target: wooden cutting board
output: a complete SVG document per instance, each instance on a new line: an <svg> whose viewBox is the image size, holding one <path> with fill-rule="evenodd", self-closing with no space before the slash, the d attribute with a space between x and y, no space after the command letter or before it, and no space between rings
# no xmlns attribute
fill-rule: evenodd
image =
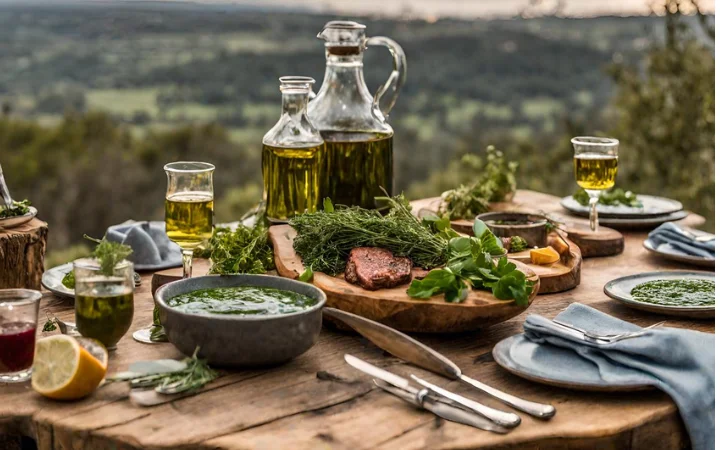
<svg viewBox="0 0 720 450"><path fill-rule="evenodd" d="M509 319L523 312L528 307L518 306L512 301L502 301L495 298L491 292L472 290L465 301L461 303L446 303L442 295L426 300L418 300L408 297L406 293L408 284L394 288L369 291L345 281L343 275L335 276L315 272L312 283L327 294L327 306L354 313L402 331L411 332L444 333L468 331L480 329ZM280 276L295 279L305 270L301 259L295 252L292 245L296 232L288 225L276 225L269 228L269 237L274 247L276 270ZM538 276L523 263L517 263L518 268L527 274L531 280L538 280ZM541 284L537 283L529 299L531 304L537 293Z"/></svg>
<svg viewBox="0 0 720 450"><path fill-rule="evenodd" d="M622 253L624 249L624 236L618 231L601 225L595 233L590 230L588 221L565 213L560 206L560 198L546 194L525 190L518 190L512 202L490 203L490 211L510 211L527 212L539 214L551 214L562 220L564 229L567 233L569 238L578 246L583 257L611 256ZM414 214L419 215L424 211L436 212L441 202L441 197L434 197L410 202ZM463 233L472 234L473 220L454 220L451 224L456 231Z"/></svg>
<svg viewBox="0 0 720 450"><path fill-rule="evenodd" d="M578 246L571 241L566 240L569 245L569 249L567 253L561 256L561 260L553 264L543 265L538 265L530 263L530 249L521 252L508 254L508 258L516 262L524 263L534 272L539 276L540 282L539 294L548 294L566 291L574 288L580 284L582 259L581 252Z"/></svg>

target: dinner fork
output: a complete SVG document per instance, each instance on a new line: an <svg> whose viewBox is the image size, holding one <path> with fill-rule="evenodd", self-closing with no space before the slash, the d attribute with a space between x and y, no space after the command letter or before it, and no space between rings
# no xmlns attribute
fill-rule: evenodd
<svg viewBox="0 0 720 450"><path fill-rule="evenodd" d="M572 330L581 334L581 337L585 340L599 344L611 344L619 341L644 335L650 330L658 327L666 323L663 321L657 323L633 332L629 332L603 335L587 331L556 319L553 319L553 323Z"/></svg>

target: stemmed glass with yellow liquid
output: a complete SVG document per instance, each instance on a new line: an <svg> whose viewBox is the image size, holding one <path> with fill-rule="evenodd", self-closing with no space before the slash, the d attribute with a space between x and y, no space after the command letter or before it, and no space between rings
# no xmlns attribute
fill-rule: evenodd
<svg viewBox="0 0 720 450"><path fill-rule="evenodd" d="M597 205L600 195L606 190L614 187L618 166L618 158L619 140L611 138L591 137L576 137L571 140L574 148L574 171L577 184L586 191L589 197L590 215L590 227L592 231L597 232L599 225L597 209Z"/></svg>
<svg viewBox="0 0 720 450"><path fill-rule="evenodd" d="M188 278L192 276L192 257L194 249L211 237L213 224L213 174L216 166L202 162L176 162L165 165L168 182L165 204L165 212L166 232L170 240L174 241L181 247L183 258L183 278Z"/></svg>
<svg viewBox="0 0 720 450"><path fill-rule="evenodd" d="M213 221L213 204L214 198L213 183L214 165L202 162L175 162L164 165L168 181L165 202L165 216L166 232L169 238L180 246L182 252L183 270L183 278L190 278L192 274L192 258L194 249L209 239L212 235ZM152 327L141 329L132 334L135 340L146 343L166 342L166 338L159 320L157 307L155 307Z"/></svg>

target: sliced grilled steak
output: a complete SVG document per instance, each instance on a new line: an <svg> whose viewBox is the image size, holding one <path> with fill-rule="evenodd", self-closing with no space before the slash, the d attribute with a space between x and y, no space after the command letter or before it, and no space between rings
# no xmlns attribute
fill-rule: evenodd
<svg viewBox="0 0 720 450"><path fill-rule="evenodd" d="M411 278L412 262L408 257L395 257L389 250L371 247L360 247L351 250L345 272L345 278L348 282L359 285L363 288L369 290L375 290L383 288L391 288L409 282Z"/></svg>

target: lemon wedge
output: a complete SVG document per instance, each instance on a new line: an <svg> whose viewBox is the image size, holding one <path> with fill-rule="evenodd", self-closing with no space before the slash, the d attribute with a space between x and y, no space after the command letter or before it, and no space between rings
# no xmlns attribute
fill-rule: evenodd
<svg viewBox="0 0 720 450"><path fill-rule="evenodd" d="M32 386L35 391L46 397L63 400L72 400L82 398L92 393L104 378L107 370L108 355L106 349L97 341L90 339L82 338L76 339L66 335L56 335L37 340L36 346L32 378Z"/></svg>
<svg viewBox="0 0 720 450"><path fill-rule="evenodd" d="M541 265L552 264L560 260L560 256L554 248L550 247L543 247L545 248L533 249L530 250L530 259L533 264Z"/></svg>

